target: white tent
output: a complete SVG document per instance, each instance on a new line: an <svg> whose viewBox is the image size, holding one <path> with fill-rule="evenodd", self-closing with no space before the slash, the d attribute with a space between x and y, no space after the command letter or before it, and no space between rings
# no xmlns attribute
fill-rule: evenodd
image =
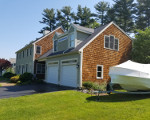
<svg viewBox="0 0 150 120"><path fill-rule="evenodd" d="M109 73L109 74L111 78L111 82L114 84L119 84L125 89L129 91L146 90L150 90L150 64L143 64L134 62L130 60L127 61L119 65L114 66L110 68Z"/></svg>

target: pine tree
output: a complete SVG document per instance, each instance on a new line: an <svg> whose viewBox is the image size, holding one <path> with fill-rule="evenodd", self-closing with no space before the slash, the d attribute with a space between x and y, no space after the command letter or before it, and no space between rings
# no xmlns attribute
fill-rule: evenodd
<svg viewBox="0 0 150 120"><path fill-rule="evenodd" d="M146 27L150 27L150 0L137 0L137 5L136 3L137 10L136 17L137 15L136 20L136 28L144 30Z"/></svg>
<svg viewBox="0 0 150 120"><path fill-rule="evenodd" d="M113 6L108 12L107 16L109 17L108 20L113 21L115 21L117 25L119 25L124 31L128 33L133 32L134 26L134 22L133 22L135 10L135 6L134 2L133 4L134 0L114 0L115 4ZM111 16L109 15L112 14Z"/></svg>
<svg viewBox="0 0 150 120"><path fill-rule="evenodd" d="M46 25L47 26L43 28L39 33L42 33L44 31L42 30L47 30L51 31L55 29L56 25L55 22L56 24L55 12L53 8L51 9L46 8L46 9L43 10L43 15L42 13L43 16L42 21L39 22Z"/></svg>
<svg viewBox="0 0 150 120"><path fill-rule="evenodd" d="M97 12L97 14L95 15L98 20L100 20L101 25L104 25L106 22L106 16L108 9L109 11L109 6L108 2L100 1L102 2L99 2L94 6Z"/></svg>

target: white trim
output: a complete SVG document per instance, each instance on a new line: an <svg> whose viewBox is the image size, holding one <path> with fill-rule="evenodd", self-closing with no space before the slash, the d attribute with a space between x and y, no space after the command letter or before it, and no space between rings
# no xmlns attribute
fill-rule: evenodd
<svg viewBox="0 0 150 120"><path fill-rule="evenodd" d="M57 61L53 61L47 62L47 66L58 65L59 63L58 59ZM52 64L56 62L58 64ZM52 65L49 65L50 64Z"/></svg>
<svg viewBox="0 0 150 120"><path fill-rule="evenodd" d="M66 65L77 65L78 62L78 58L77 60L77 58L73 58L71 59L67 59L61 60L61 66ZM72 60L76 60L77 62L75 63L68 63L62 64L63 61L71 61Z"/></svg>
<svg viewBox="0 0 150 120"><path fill-rule="evenodd" d="M79 81L80 79L79 83L79 87L82 87L82 71L83 59L83 52L80 52L80 77Z"/></svg>
<svg viewBox="0 0 150 120"><path fill-rule="evenodd" d="M38 45L36 45L36 49L35 53L39 55L41 55L42 51L42 46ZM40 47L40 53L37 53L37 47Z"/></svg>
<svg viewBox="0 0 150 120"><path fill-rule="evenodd" d="M110 22L107 26L94 37L81 48L80 47L79 51L83 51L83 49L87 46L94 40L96 39L94 38L96 38L102 33L111 25L113 24L114 25L120 30L127 36L131 39L129 40L132 40L130 36L129 36L118 26L113 22Z"/></svg>
<svg viewBox="0 0 150 120"><path fill-rule="evenodd" d="M97 66L96 71L96 78L99 79L103 79L103 65L97 65L96 68ZM97 75L98 71L98 67L101 67L102 69L101 74L102 72L102 76L101 77L97 77L98 73Z"/></svg>
<svg viewBox="0 0 150 120"><path fill-rule="evenodd" d="M62 26L61 26L57 28L44 36L38 40L34 42L34 44L46 37L54 32L60 28L63 30L64 33L63 27L62 29Z"/></svg>

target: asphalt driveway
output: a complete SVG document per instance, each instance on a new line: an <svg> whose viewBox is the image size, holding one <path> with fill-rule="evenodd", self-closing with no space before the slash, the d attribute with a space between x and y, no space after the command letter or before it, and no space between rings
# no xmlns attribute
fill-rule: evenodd
<svg viewBox="0 0 150 120"><path fill-rule="evenodd" d="M0 99L5 98L16 97L20 96L29 95L37 93L41 93L52 92L66 90L71 90L72 88L60 86L55 85L51 84L46 84L46 83L44 84L39 84L29 85L13 86L8 86L0 87Z"/></svg>

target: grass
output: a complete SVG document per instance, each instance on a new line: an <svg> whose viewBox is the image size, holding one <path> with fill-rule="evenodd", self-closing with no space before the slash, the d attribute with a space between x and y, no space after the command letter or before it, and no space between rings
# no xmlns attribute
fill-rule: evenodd
<svg viewBox="0 0 150 120"><path fill-rule="evenodd" d="M96 101L96 96L93 96L79 92L75 91L61 91L57 92L40 94L37 94L15 98L4 99L0 99L0 120L54 120L113 120L146 120L150 119L150 96L148 95L134 95L116 94L112 94L108 96L102 96L100 97L101 101L99 102Z"/></svg>

